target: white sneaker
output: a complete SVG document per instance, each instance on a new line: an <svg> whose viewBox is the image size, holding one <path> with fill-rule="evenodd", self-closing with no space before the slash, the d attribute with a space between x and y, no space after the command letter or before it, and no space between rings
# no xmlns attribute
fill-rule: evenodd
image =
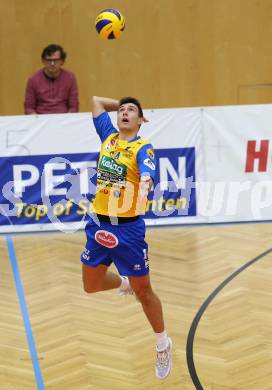
<svg viewBox="0 0 272 390"><path fill-rule="evenodd" d="M156 365L155 367L156 375L159 379L163 379L167 377L169 374L171 370L172 366L172 341L170 337L168 337L168 346L165 350L159 351L156 347L157 355Z"/></svg>
<svg viewBox="0 0 272 390"><path fill-rule="evenodd" d="M124 288L119 288L119 294L120 296L133 295L134 293L132 288L129 282L129 281L128 277L124 276L121 276L121 278L127 281L127 286Z"/></svg>

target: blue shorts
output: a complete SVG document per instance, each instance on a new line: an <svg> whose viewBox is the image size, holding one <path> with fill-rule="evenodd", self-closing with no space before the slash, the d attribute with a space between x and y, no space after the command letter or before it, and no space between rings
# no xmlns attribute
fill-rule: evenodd
<svg viewBox="0 0 272 390"><path fill-rule="evenodd" d="M100 221L100 227L91 219L87 224L85 230L87 238L85 249L81 256L81 261L85 264L95 267L101 263L109 267L113 261L120 275L129 276L143 276L149 274L148 250L148 246L145 240L145 224L144 219L140 218L135 221L123 223L113 226L110 222Z"/></svg>

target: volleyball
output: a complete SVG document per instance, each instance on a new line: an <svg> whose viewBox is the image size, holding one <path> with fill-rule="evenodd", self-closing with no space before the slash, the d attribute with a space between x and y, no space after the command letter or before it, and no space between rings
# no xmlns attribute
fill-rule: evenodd
<svg viewBox="0 0 272 390"><path fill-rule="evenodd" d="M107 39L115 39L120 37L125 28L125 20L123 15L118 11L114 9L105 9L98 14L95 20L95 27L98 33L102 38Z"/></svg>

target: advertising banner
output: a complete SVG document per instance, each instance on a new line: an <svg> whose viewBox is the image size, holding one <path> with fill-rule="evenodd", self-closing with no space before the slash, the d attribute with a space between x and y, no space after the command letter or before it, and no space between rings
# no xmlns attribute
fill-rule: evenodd
<svg viewBox="0 0 272 390"><path fill-rule="evenodd" d="M272 220L271 141L272 105L251 105L249 106L234 106L145 110L144 115L150 121L142 126L139 135L153 144L157 161L154 185L149 194L145 218L147 225L238 222ZM92 214L92 202L95 193L96 171L100 148L100 140L95 130L90 113L75 114L35 115L28 116L0 117L0 232L16 232L46 230L71 230L82 229ZM116 127L116 113L110 113L111 119Z"/></svg>
<svg viewBox="0 0 272 390"><path fill-rule="evenodd" d="M244 106L208 107L203 110L203 132L205 140L204 148L205 160L205 169L206 181L198 184L198 191L201 195L198 200L198 214L207 217L207 222L259 221L272 219L272 204L271 151L272 134L271 130L272 112L272 105L250 105Z"/></svg>
<svg viewBox="0 0 272 390"><path fill-rule="evenodd" d="M0 197L0 228L1 232L14 231L52 230L56 229L67 230L83 228L92 211L92 200L95 194L96 170L100 147L100 141L93 126L91 114L68 114L4 117L0 117L0 136L1 140L0 161L0 186L2 190ZM180 223L181 221L188 223L197 219L196 180L204 180L201 145L201 109L162 109L160 110L145 110L145 116L150 120L140 132L141 137L148 139L153 145L158 163L156 169L154 186L149 195L146 210L146 224ZM116 124L116 113L111 113L112 120Z"/></svg>

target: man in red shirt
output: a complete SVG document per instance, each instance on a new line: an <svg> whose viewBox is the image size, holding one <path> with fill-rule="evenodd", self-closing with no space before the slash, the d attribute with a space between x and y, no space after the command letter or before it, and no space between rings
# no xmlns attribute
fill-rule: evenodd
<svg viewBox="0 0 272 390"><path fill-rule="evenodd" d="M44 67L36 72L28 79L25 93L24 110L25 114L43 114L77 112L79 107L77 82L74 74L68 70L62 69L66 56L66 54L61 46L55 44L51 44L43 50L41 57Z"/></svg>

